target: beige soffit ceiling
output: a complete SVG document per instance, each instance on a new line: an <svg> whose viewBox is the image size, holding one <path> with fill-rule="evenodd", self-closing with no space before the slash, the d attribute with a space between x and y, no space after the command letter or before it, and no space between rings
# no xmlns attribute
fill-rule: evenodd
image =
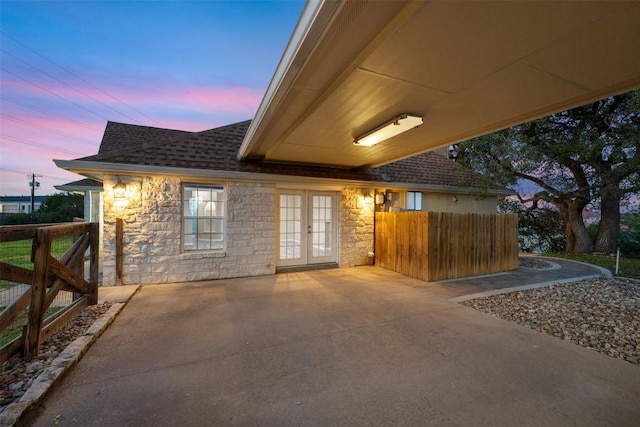
<svg viewBox="0 0 640 427"><path fill-rule="evenodd" d="M260 158L266 161L295 162L352 167L381 165L640 87L640 1L617 2L613 1L434 1L414 2L392 1L320 1L307 4L238 154L239 158ZM355 147L352 140L401 113L423 115L424 125L372 147Z"/></svg>

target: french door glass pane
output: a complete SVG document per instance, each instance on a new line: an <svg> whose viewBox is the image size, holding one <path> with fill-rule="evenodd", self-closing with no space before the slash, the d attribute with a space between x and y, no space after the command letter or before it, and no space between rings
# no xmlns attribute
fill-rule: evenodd
<svg viewBox="0 0 640 427"><path fill-rule="evenodd" d="M331 256L333 250L332 243L332 196L322 196L312 196L312 216L311 220L312 232L312 256L316 257L321 256Z"/></svg>
<svg viewBox="0 0 640 427"><path fill-rule="evenodd" d="M301 246L302 240L302 212L301 195L280 195L280 260L297 259L301 258L302 250Z"/></svg>

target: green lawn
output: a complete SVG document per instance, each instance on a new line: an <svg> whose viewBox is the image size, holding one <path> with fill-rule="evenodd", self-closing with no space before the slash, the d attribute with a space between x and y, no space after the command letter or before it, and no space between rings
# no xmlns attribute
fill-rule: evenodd
<svg viewBox="0 0 640 427"><path fill-rule="evenodd" d="M555 257L584 262L600 266L608 269L615 275L616 257L612 257L604 255L582 254L546 253L545 256ZM640 259L633 259L620 257L620 260L618 276L631 278L640 279Z"/></svg>
<svg viewBox="0 0 640 427"><path fill-rule="evenodd" d="M32 270L34 265L31 261L32 240L20 240L22 241L4 242L0 243L0 261ZM8 328L0 332L0 347L11 341L22 333L22 328L26 321L27 313L26 309L14 321ZM52 255L58 258L72 245L73 241L72 237L65 237L54 241L52 245ZM14 287L16 283L4 280L0 280L0 291ZM50 307L45 314L45 318L58 311L61 307ZM5 306L0 306L0 312L4 310Z"/></svg>
<svg viewBox="0 0 640 427"><path fill-rule="evenodd" d="M0 348L22 334L23 328L27 320L28 314L28 310L24 310L6 329L0 332ZM50 307L46 310L44 318L45 319L52 315L64 307L59 307ZM0 312L4 310L5 306L0 306Z"/></svg>
<svg viewBox="0 0 640 427"><path fill-rule="evenodd" d="M33 266L30 260L32 245L32 240L19 240L21 241L4 242L0 243L0 260L7 263L31 269Z"/></svg>
<svg viewBox="0 0 640 427"><path fill-rule="evenodd" d="M32 239L24 240L0 243L0 261L32 270L33 266L31 261ZM72 244L73 242L72 236L54 240L52 247L52 255L58 259ZM9 288L16 284L4 280L0 280L0 289Z"/></svg>

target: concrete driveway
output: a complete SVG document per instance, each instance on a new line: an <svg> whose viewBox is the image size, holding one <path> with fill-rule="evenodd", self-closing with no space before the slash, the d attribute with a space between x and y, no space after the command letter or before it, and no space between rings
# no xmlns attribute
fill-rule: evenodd
<svg viewBox="0 0 640 427"><path fill-rule="evenodd" d="M158 426L163 425L421 425L442 424L465 425L516 425L637 426L640 421L640 368L630 364L468 308L449 301L440 284L431 289L423 283L380 268L362 267L209 282L143 287L95 345L44 402L34 425Z"/></svg>

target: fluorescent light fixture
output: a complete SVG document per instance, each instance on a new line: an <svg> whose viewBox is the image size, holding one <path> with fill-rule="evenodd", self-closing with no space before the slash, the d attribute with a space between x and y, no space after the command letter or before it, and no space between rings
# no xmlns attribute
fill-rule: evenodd
<svg viewBox="0 0 640 427"><path fill-rule="evenodd" d="M395 117L391 120L359 137L354 140L354 145L361 146L365 146L369 147L419 126L423 124L423 120L422 117L408 114L402 114Z"/></svg>

